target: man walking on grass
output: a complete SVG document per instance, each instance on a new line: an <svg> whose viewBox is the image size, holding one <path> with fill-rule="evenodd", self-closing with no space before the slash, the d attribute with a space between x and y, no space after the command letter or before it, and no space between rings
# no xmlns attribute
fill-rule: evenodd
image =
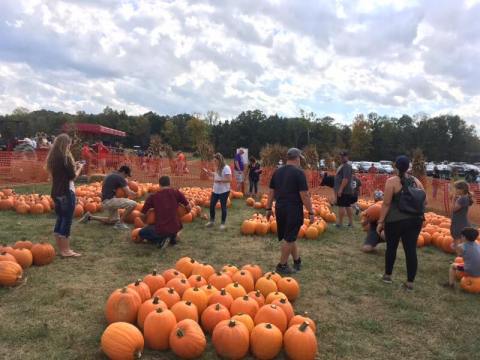
<svg viewBox="0 0 480 360"><path fill-rule="evenodd" d="M277 273L288 275L301 270L301 260L296 240L299 231L304 222L303 205L308 210L310 222L314 222L314 214L305 174L300 167L302 155L300 150L296 148L290 148L287 153L287 161L285 165L277 169L272 176L266 210L266 215L269 219L272 215L272 206L275 198L275 215L277 223L277 230L278 240L282 242L280 261L276 268ZM288 262L290 255L293 257L293 270L289 267Z"/></svg>

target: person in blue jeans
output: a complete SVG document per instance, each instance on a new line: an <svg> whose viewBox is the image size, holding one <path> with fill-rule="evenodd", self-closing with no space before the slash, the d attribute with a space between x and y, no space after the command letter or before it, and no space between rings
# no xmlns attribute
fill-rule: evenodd
<svg viewBox="0 0 480 360"><path fill-rule="evenodd" d="M82 255L70 249L70 233L76 202L74 182L75 178L79 176L83 167L83 163L74 161L73 157L70 150L71 140L67 134L61 134L56 139L47 157L47 169L51 175L52 181L51 196L54 201L57 219L54 228L54 235L60 255L64 257L77 257Z"/></svg>
<svg viewBox="0 0 480 360"><path fill-rule="evenodd" d="M220 229L224 231L227 214L227 203L230 192L230 186L232 178L232 172L230 166L226 165L223 155L217 152L214 156L214 160L216 171L210 172L206 169L203 171L210 173L213 177L214 181L210 204L210 221L205 225L208 227L213 227L215 222L216 203L220 200L221 208L221 222Z"/></svg>

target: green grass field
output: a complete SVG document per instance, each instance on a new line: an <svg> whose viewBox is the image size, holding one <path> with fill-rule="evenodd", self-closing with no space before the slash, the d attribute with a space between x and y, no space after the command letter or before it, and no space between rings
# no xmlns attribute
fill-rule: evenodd
<svg viewBox="0 0 480 360"><path fill-rule="evenodd" d="M301 295L295 304L296 311L307 311L316 322L320 359L474 359L480 356L480 343L476 338L480 322L479 296L445 290L438 284L445 281L452 257L432 248L419 249L419 271L414 293L406 293L399 288L405 277L405 267L403 251L399 249L392 286L380 282L384 261L384 246L377 254L367 255L359 251L365 233L357 229L335 229L331 226L318 241L300 240L300 245L304 266L302 272L295 275L301 285ZM105 301L112 291L142 277L154 268L162 270L172 267L180 256L190 256L218 267L230 263L240 266L249 263L258 263L265 271L275 269L280 245L273 237L245 237L240 235L239 228L243 219L251 215L252 209L246 207L242 201L235 201L229 215L228 230L222 233L217 229L205 229L200 220L186 226L179 246L161 251L151 246L134 244L127 238L127 234L98 224L73 225L72 247L84 255L77 259L56 259L52 264L42 267L32 267L26 271L26 283L16 288L0 288L0 359L104 359L98 343L106 325L103 313ZM0 215L0 243L11 243L23 238L35 241L52 240L51 235L54 216L18 216L11 211ZM175 359L171 352L159 353L146 350L144 359ZM202 359L217 359L210 344ZM37 187L35 191L46 191L45 187Z"/></svg>

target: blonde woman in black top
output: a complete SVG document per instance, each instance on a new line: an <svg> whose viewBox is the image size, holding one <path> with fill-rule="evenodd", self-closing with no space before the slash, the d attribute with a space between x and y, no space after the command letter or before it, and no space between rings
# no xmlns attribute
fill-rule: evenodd
<svg viewBox="0 0 480 360"><path fill-rule="evenodd" d="M54 229L54 234L61 257L77 257L81 255L70 248L70 231L76 203L74 180L82 171L83 163L75 162L70 150L71 140L67 134L61 134L55 140L47 158L47 169L52 178L52 184L51 195L55 205L55 211L57 218Z"/></svg>

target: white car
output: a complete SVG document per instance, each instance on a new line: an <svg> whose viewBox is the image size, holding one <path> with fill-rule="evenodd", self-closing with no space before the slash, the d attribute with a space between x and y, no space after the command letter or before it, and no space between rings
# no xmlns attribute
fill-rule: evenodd
<svg viewBox="0 0 480 360"><path fill-rule="evenodd" d="M388 164L383 164L382 167L385 171L388 174L392 174L394 173L394 169L392 165Z"/></svg>

